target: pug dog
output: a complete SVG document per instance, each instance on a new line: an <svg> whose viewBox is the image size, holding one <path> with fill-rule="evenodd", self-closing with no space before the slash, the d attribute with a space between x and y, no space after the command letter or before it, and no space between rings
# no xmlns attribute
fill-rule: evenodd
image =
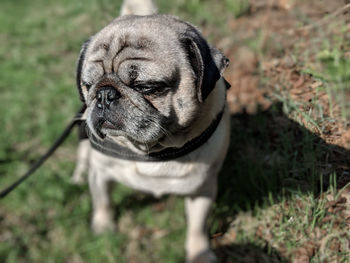
<svg viewBox="0 0 350 263"><path fill-rule="evenodd" d="M220 51L208 44L201 34L194 26L171 15L154 15L143 16L130 15L118 17L82 45L77 68L77 84L81 99L87 105L84 115L88 140L81 140L78 151L78 162L73 178L77 181L81 181L81 175L88 165L88 178L93 204L92 227L95 232L100 233L114 228L109 192L111 183L117 182L158 197L168 193L184 196L187 222L186 257L188 262L216 262L215 254L211 250L206 228L206 220L217 191L217 176L227 152L230 132L229 111L226 105L226 92L228 84L223 77L223 72L229 61Z"/></svg>

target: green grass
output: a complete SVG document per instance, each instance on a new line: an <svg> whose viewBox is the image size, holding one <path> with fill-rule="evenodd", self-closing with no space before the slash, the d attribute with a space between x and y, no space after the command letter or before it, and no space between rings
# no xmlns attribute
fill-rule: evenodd
<svg viewBox="0 0 350 263"><path fill-rule="evenodd" d="M235 225L236 237L234 245L224 252L237 261L252 249L257 258L287 251L284 255L293 255L294 250L310 240L317 229L332 228L333 221L321 222L327 215L326 202L317 198L322 191L335 195L335 190L328 190L330 176L319 182L325 167L339 157L329 150L329 145L300 124L290 119L290 114L298 108L297 103L281 97L282 103L276 103L270 109L251 115L242 113L232 116L232 140L229 153L219 180L220 193L210 220L210 234L223 233ZM182 198L166 197L159 200L118 185L112 196L115 204L117 232L96 236L90 230L91 200L87 186L75 186L69 182L74 166L77 139L72 135L56 154L28 180L5 199L0 201L0 262L182 262L184 258L185 221ZM121 1L109 0L50 1L38 0L1 0L0 5L0 108L1 118L0 141L0 187L5 187L25 172L28 168L55 140L80 106L74 78L76 61L82 42L118 15ZM175 3L159 0L160 11L175 14L204 28L214 28L207 37L211 40L228 35L229 29L225 26L229 18L238 17L246 13L249 8L248 2L240 0L227 0L220 4L216 1L182 0ZM332 93L336 87L344 91L349 83L349 63L340 52L339 46L329 43L319 52L317 66L313 64L305 69L318 75ZM247 45L257 49L262 37L258 36ZM332 250L314 256L315 263ZM260 236L257 230L261 226L266 233ZM342 233L340 241L344 242L348 237ZM257 50L260 56L266 51Z"/></svg>

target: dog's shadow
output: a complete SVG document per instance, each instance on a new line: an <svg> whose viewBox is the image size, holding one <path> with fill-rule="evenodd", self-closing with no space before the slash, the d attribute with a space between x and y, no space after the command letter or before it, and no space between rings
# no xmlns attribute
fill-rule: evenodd
<svg viewBox="0 0 350 263"><path fill-rule="evenodd" d="M215 228L212 232L226 232L232 219L240 211L249 211L256 207L264 204L268 198L278 200L296 191L319 193L321 189L327 189L330 175L336 174L337 186L341 187L350 181L348 170L350 162L350 151L344 148L327 143L322 139L298 123L292 120L282 112L282 104L276 103L266 110L260 110L255 114L251 115L246 113L231 115L231 141L229 151L220 174L218 184L218 194L214 211L209 223L215 223ZM276 251L269 252L265 249L261 249L250 244L246 245L232 244L232 246L217 248L219 253L229 249L235 255L250 255L251 260L255 258L260 260L248 262L282 262L287 261L280 257ZM227 262L221 258L220 262ZM264 258L268 261L260 261Z"/></svg>

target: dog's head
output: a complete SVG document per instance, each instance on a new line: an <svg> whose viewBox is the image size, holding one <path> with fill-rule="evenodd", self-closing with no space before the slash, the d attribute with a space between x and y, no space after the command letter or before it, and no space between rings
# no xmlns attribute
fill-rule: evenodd
<svg viewBox="0 0 350 263"><path fill-rule="evenodd" d="M81 50L77 70L77 83L81 98L87 104L87 122L89 130L96 136L102 138L107 137L113 140L121 136L137 144L152 146L170 134L174 134L186 130L197 117L202 105L220 77L229 61L219 51L208 44L195 27L172 16L164 15L154 15L150 16L126 16L118 18L84 43Z"/></svg>

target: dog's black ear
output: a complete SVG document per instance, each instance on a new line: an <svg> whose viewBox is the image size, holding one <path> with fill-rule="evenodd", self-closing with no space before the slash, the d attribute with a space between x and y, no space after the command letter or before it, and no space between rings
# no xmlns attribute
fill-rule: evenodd
<svg viewBox="0 0 350 263"><path fill-rule="evenodd" d="M181 42L182 42L188 55L189 60L196 76L196 83L198 98L200 102L203 102L214 88L217 81L219 80L223 73L225 68L228 66L229 61L220 51L215 48L210 46L200 35L197 31L189 31L181 38Z"/></svg>
<svg viewBox="0 0 350 263"><path fill-rule="evenodd" d="M81 101L85 102L82 89L81 73L85 58L85 54L91 39L90 37L89 39L84 42L81 48L78 61L77 63L76 72L76 83L80 96Z"/></svg>

